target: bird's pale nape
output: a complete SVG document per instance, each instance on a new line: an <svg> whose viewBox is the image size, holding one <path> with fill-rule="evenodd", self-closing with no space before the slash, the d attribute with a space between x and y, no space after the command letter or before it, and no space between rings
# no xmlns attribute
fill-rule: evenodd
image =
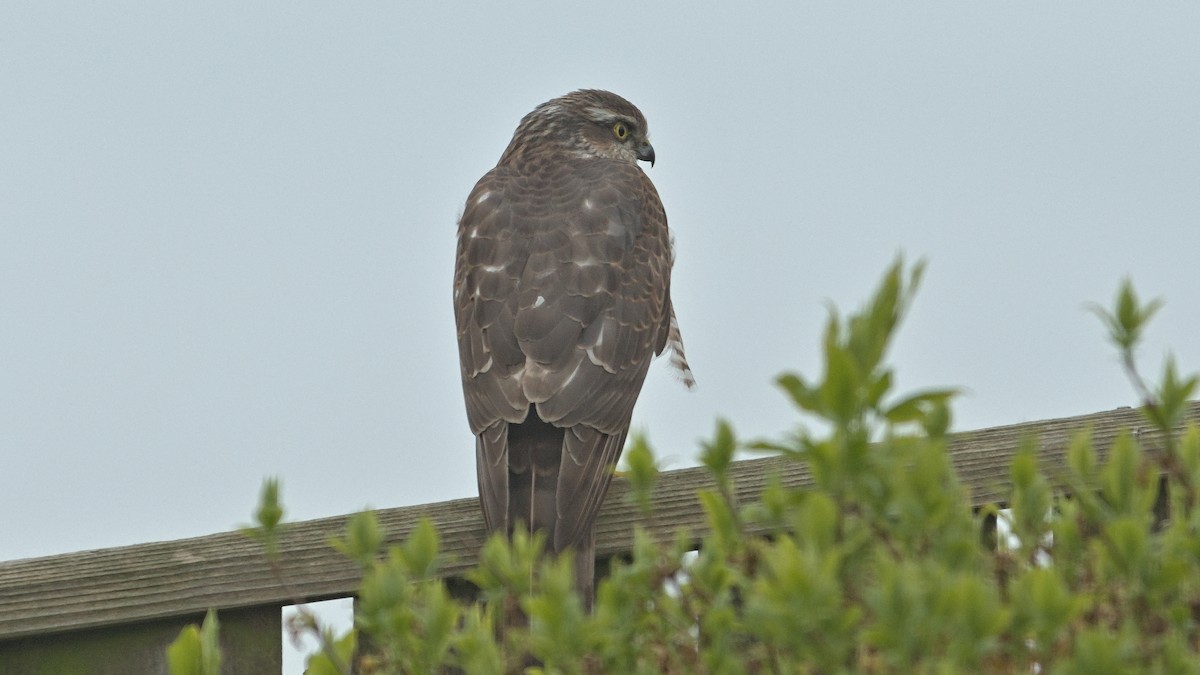
<svg viewBox="0 0 1200 675"><path fill-rule="evenodd" d="M632 413L652 358L670 346L674 364L689 387L693 382L670 298L671 239L661 199L638 162L656 159L643 114L627 100L606 91L580 90L542 104L523 118L496 167L483 176L469 195L459 225L453 301L468 422L476 438L477 472L482 510L489 531L512 532L517 526L546 532L549 552L574 551L578 588L590 607L593 590L594 523L628 432Z"/></svg>

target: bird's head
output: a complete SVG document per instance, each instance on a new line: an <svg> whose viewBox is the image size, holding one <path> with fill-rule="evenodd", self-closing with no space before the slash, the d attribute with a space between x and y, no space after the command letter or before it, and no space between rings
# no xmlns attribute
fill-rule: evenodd
<svg viewBox="0 0 1200 675"><path fill-rule="evenodd" d="M630 162L647 161L653 166L655 159L654 149L649 140L646 120L638 108L620 96L604 90L579 90L539 105L520 122L504 158L520 156L535 149L545 149L548 145L578 157L599 157Z"/></svg>

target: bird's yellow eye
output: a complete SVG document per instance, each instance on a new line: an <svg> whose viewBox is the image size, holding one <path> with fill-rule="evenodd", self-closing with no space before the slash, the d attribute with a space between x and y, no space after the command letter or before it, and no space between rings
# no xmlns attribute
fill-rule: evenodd
<svg viewBox="0 0 1200 675"><path fill-rule="evenodd" d="M616 122L613 127L613 133L616 139L622 141L628 138L630 133L629 128L624 122Z"/></svg>

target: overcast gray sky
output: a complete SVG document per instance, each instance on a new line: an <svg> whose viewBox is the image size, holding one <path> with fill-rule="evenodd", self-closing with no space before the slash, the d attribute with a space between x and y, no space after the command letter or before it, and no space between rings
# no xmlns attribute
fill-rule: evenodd
<svg viewBox="0 0 1200 675"><path fill-rule="evenodd" d="M0 453L0 560L211 533L247 521L263 476L280 476L291 519L474 496L473 445L461 399L451 302L455 222L470 187L497 160L520 117L542 101L581 87L609 88L638 104L648 119L659 163L651 170L677 239L674 299L699 389L688 393L661 362L652 369L634 418L670 466L688 465L719 414L745 436L779 435L796 420L770 380L784 369L818 375L818 340L829 302L856 308L898 251L930 261L925 284L893 354L902 389L959 384L971 392L957 407L958 430L1092 412L1135 403L1097 320L1081 308L1089 300L1108 304L1121 277L1129 275L1143 294L1167 299L1141 357L1154 375L1169 347L1185 368L1200 369L1200 278L1200 5L1193 3L772 3L499 4L495 3L72 3L16 0L0 4Z"/></svg>

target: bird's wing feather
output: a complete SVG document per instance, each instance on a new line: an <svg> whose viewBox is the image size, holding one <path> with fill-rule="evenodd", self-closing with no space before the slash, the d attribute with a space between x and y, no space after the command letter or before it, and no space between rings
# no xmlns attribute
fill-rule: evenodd
<svg viewBox="0 0 1200 675"><path fill-rule="evenodd" d="M506 468L508 447L506 422L498 421L478 436L476 440L476 451L477 477L480 500L485 522L489 532L502 531L508 528L507 518L509 499L509 491Z"/></svg>
<svg viewBox="0 0 1200 675"><path fill-rule="evenodd" d="M553 541L557 549L578 545L591 531L612 477L626 437L626 432L605 434L582 424L566 429L563 456L559 471L556 504L558 515Z"/></svg>
<svg viewBox="0 0 1200 675"><path fill-rule="evenodd" d="M525 358L512 332L516 307L516 290L522 258L522 242L514 239L512 229L513 211L504 194L505 176L494 169L479 181L468 198L467 206L459 223L454 286L454 304L462 379L470 428L477 436L500 420L519 422L524 419L529 404L520 388L520 378Z"/></svg>

